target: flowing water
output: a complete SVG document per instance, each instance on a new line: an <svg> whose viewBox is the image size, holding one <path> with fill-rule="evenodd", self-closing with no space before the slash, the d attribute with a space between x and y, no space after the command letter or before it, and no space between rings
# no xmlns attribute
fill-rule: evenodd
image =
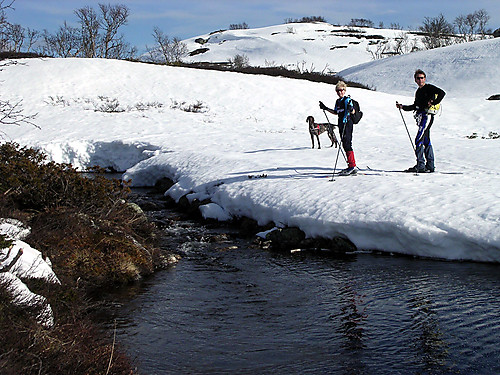
<svg viewBox="0 0 500 375"><path fill-rule="evenodd" d="M141 374L476 374L500 374L500 265L448 262L371 254L358 254L341 258L324 253L276 253L261 249L223 229L200 225L194 222L176 220L165 228L168 243L183 256L177 265L156 274L117 299L117 338L135 361Z"/></svg>

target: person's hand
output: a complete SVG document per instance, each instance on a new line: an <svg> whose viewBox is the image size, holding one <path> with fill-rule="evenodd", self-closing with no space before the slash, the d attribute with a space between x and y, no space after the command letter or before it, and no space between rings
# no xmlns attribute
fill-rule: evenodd
<svg viewBox="0 0 500 375"><path fill-rule="evenodd" d="M322 101L319 101L319 106L321 110L326 110L329 108L327 107L326 107Z"/></svg>
<svg viewBox="0 0 500 375"><path fill-rule="evenodd" d="M403 105L397 102L396 101L396 106L399 110L400 109L404 106Z"/></svg>

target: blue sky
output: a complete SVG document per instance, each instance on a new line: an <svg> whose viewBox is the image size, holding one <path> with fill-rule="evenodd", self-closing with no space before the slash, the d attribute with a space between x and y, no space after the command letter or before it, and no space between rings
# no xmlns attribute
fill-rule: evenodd
<svg viewBox="0 0 500 375"><path fill-rule="evenodd" d="M126 5L130 10L129 23L121 29L127 41L143 50L146 45L154 45L152 36L153 28L157 25L167 36L185 39L222 29L228 29L230 24L246 23L252 28L281 24L288 18L300 18L304 16L322 16L328 22L335 24L346 24L353 18L364 18L373 21L377 27L381 21L388 27L392 23L398 23L403 29L416 28L421 25L425 17L435 17L442 13L448 21L452 22L459 15L465 15L484 8L491 17L487 26L494 30L500 27L500 0L343 0L208 0L167 0L161 1L141 0L17 0L13 4L14 10L7 10L7 17L10 22L34 29L54 32L64 21L77 25L74 10L88 5L97 9L99 3Z"/></svg>

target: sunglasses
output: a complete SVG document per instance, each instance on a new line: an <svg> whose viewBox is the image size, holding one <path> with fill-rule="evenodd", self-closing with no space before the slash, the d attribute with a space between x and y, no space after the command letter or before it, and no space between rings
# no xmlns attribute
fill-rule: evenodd
<svg viewBox="0 0 500 375"><path fill-rule="evenodd" d="M424 79L427 77L421 76L417 77L415 78L417 79Z"/></svg>
<svg viewBox="0 0 500 375"><path fill-rule="evenodd" d="M340 89L336 90L336 92L341 92L346 90L344 89Z"/></svg>

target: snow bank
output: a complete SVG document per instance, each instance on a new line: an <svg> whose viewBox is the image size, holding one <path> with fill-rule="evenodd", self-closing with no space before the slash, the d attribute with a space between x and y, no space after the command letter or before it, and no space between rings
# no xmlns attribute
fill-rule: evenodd
<svg viewBox="0 0 500 375"><path fill-rule="evenodd" d="M13 298L13 303L22 306L35 306L39 307L37 318L40 323L47 327L51 327L54 323L54 319L51 307L47 302L46 298L31 292L27 286L20 280L30 278L43 279L53 283L61 283L51 268L49 259L43 260L40 252L21 240L19 240L29 234L29 229L24 227L19 221L12 219L0 219L0 233L13 241L12 245L8 248L0 249L0 269L4 270L0 275L0 281L6 285Z"/></svg>

